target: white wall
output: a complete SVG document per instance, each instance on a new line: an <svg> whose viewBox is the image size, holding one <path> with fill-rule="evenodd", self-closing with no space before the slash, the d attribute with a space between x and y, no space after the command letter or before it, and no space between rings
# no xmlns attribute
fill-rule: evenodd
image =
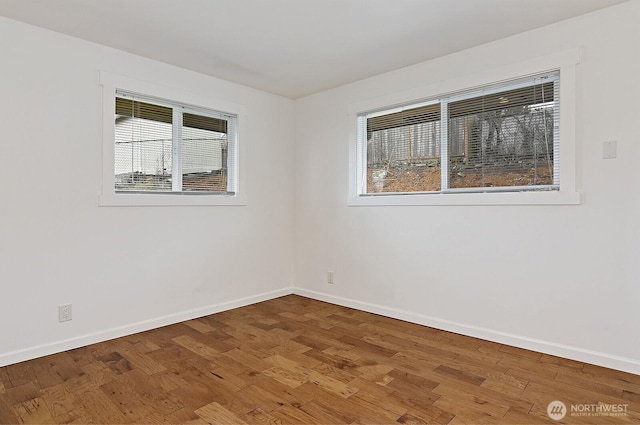
<svg viewBox="0 0 640 425"><path fill-rule="evenodd" d="M298 293L463 333L640 373L640 226L640 175L637 164L640 157L640 83L640 57L638 53L640 2L633 1L612 8L300 99L296 111L296 242L295 279ZM350 121L348 111L357 104L455 80L473 80L473 76L536 57L578 48L583 56L576 70L576 182L583 199L580 205L498 206L348 206ZM618 140L618 159L602 160L602 141ZM327 270L335 272L335 285L327 285Z"/></svg>
<svg viewBox="0 0 640 425"><path fill-rule="evenodd" d="M293 192L294 108L293 101L6 19L0 17L0 112L2 157L0 171L0 365L212 312L289 292L293 282ZM247 206L177 207L98 207L98 199L101 189L102 87L97 83L101 70L242 106L245 123L240 143L245 155ZM58 324L58 304L73 303L73 321Z"/></svg>
<svg viewBox="0 0 640 425"><path fill-rule="evenodd" d="M640 58L637 54L639 2L633 1L586 16L301 99L293 101L12 21L0 17L0 122L2 126L0 180L0 365L5 364L291 292L294 282L298 293L465 333L640 373L640 271L638 266L640 202L636 161L640 154L638 127ZM584 200L577 206L451 206L348 207L349 106L356 103L490 70L534 56L581 47L576 89L577 181ZM247 122L240 139L246 154L247 206L214 207L98 207L101 179L102 102L98 74L101 70L137 78L244 106ZM618 140L619 156L614 160L602 160L602 141ZM73 303L74 321L61 324L57 322L57 305ZM326 271L335 271L335 285L326 285Z"/></svg>

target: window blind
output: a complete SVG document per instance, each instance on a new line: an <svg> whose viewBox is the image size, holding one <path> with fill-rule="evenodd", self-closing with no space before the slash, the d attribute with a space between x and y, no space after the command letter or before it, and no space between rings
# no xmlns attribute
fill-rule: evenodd
<svg viewBox="0 0 640 425"><path fill-rule="evenodd" d="M116 191L145 192L223 193L234 194L236 186L236 120L235 116L118 91L116 95L115 185Z"/></svg>
<svg viewBox="0 0 640 425"><path fill-rule="evenodd" d="M172 126L173 114L171 108L144 102L131 98L116 98L115 141L115 189L121 191L171 191L172 159L173 142L172 137Z"/></svg>
<svg viewBox="0 0 640 425"><path fill-rule="evenodd" d="M360 157L360 194L434 192L473 192L539 190L559 190L559 71L554 71L441 96L435 99L359 114L358 119L358 150Z"/></svg>
<svg viewBox="0 0 640 425"><path fill-rule="evenodd" d="M449 160L448 189L496 190L493 188L555 187L558 181L559 164L557 160L559 141L555 134L555 125L559 120L557 73L521 79L516 82L506 83L502 89L494 87L484 93L448 103L448 140ZM518 85L513 89L509 89L509 85Z"/></svg>

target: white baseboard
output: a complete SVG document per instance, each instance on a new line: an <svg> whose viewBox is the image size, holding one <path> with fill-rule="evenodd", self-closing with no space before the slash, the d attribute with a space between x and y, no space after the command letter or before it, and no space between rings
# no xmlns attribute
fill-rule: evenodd
<svg viewBox="0 0 640 425"><path fill-rule="evenodd" d="M293 293L302 296L368 312L427 326L438 329L508 345L587 363L640 375L640 360L625 358L609 354L520 336L463 324L374 304L366 303L319 292L298 288L293 288Z"/></svg>
<svg viewBox="0 0 640 425"><path fill-rule="evenodd" d="M294 294L347 307L427 326L438 329L552 355L623 371L640 375L640 361L608 354L520 336L477 327L396 309L335 296L329 294L298 288L288 287L282 289L170 315L133 324L97 332L61 341L6 353L0 353L0 367L101 342L224 311L249 305L287 295Z"/></svg>
<svg viewBox="0 0 640 425"><path fill-rule="evenodd" d="M169 315L124 326L109 329L64 340L6 353L0 353L0 367L85 346L165 326L228 310L249 305L279 297L292 294L292 287L282 289L240 299L225 302L187 311Z"/></svg>

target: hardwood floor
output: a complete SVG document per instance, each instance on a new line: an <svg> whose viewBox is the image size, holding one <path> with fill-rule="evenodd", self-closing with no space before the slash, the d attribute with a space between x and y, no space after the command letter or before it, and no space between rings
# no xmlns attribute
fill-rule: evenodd
<svg viewBox="0 0 640 425"><path fill-rule="evenodd" d="M640 376L454 334L292 295L194 320L50 356L0 368L0 423L88 423L111 424L137 423L250 424L485 424L524 424L557 423L546 414L550 401L561 400L569 411L559 423L640 423ZM604 416L613 409L619 416ZM571 412L571 405L582 412Z"/></svg>

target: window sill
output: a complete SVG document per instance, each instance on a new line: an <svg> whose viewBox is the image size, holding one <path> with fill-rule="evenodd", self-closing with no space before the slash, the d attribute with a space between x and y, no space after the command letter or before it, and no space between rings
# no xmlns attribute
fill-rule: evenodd
<svg viewBox="0 0 640 425"><path fill-rule="evenodd" d="M555 191L553 192L516 192L484 193L410 194L377 195L350 197L348 201L348 206L473 206L496 205L580 205L580 192Z"/></svg>
<svg viewBox="0 0 640 425"><path fill-rule="evenodd" d="M194 194L150 194L128 193L112 193L100 195L99 200L99 206L113 206L118 207L141 206L244 206L247 204L244 196L238 196Z"/></svg>

